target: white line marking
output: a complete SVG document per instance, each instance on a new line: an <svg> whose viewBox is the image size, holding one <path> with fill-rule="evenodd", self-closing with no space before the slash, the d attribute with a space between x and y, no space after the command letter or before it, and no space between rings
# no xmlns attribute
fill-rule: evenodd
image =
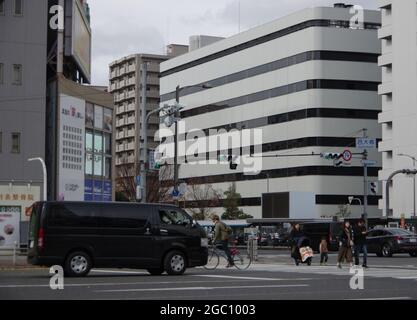
<svg viewBox="0 0 417 320"><path fill-rule="evenodd" d="M250 280L269 281L277 281L296 280L304 280L302 281L309 280L314 280L311 278L304 278L292 279L276 278L272 278L252 277L234 276L220 275L194 275L192 276L200 277L219 278L233 279Z"/></svg>
<svg viewBox="0 0 417 320"><path fill-rule="evenodd" d="M410 277L405 276L403 277L395 277L395 279L416 279L417 281L417 276L408 276Z"/></svg>
<svg viewBox="0 0 417 320"><path fill-rule="evenodd" d="M182 287L172 288L174 287L166 288L155 288L137 289L103 290L97 290L93 292L141 292L164 291L170 291L203 290L208 290L231 289L243 289L266 288L277 288L300 287L307 287L310 285L304 284L296 284L292 285L280 285L246 286L233 286L211 287Z"/></svg>
<svg viewBox="0 0 417 320"><path fill-rule="evenodd" d="M413 298L409 297L388 297L384 298L368 298L352 299L346 299L349 300L410 300Z"/></svg>
<svg viewBox="0 0 417 320"><path fill-rule="evenodd" d="M91 272L104 273L112 273L129 274L150 274L147 272L133 271L111 270L104 270L92 269Z"/></svg>

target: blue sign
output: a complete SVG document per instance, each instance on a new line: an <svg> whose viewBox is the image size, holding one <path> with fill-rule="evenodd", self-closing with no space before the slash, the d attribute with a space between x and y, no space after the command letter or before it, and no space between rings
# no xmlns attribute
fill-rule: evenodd
<svg viewBox="0 0 417 320"><path fill-rule="evenodd" d="M104 181L103 190L103 194L107 195L111 195L112 193L112 183L109 181Z"/></svg>
<svg viewBox="0 0 417 320"><path fill-rule="evenodd" d="M103 186L102 181L94 181L94 194L100 194L100 195L102 194Z"/></svg>
<svg viewBox="0 0 417 320"><path fill-rule="evenodd" d="M174 189L172 192L172 196L174 197L178 197L179 195L179 191Z"/></svg>
<svg viewBox="0 0 417 320"><path fill-rule="evenodd" d="M365 149L374 149L377 147L377 143L376 139L362 138L356 138L356 148Z"/></svg>
<svg viewBox="0 0 417 320"><path fill-rule="evenodd" d="M85 193L88 194L92 194L93 192L93 180L87 179L85 181Z"/></svg>
<svg viewBox="0 0 417 320"><path fill-rule="evenodd" d="M103 201L103 196L100 194L94 194L93 198L95 202L96 201L99 202Z"/></svg>
<svg viewBox="0 0 417 320"><path fill-rule="evenodd" d="M112 201L112 197L113 196L109 195L104 194L102 198L104 200L102 201L111 202Z"/></svg>
<svg viewBox="0 0 417 320"><path fill-rule="evenodd" d="M85 194L84 197L84 201L93 201L93 194Z"/></svg>

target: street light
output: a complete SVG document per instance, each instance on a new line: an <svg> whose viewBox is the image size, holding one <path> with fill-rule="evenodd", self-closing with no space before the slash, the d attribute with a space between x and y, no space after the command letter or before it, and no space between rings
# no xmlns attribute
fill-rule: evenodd
<svg viewBox="0 0 417 320"><path fill-rule="evenodd" d="M355 200L359 202L360 206L362 206L362 201L358 198L356 198L352 196L350 196L349 198L348 196L349 204L350 206L354 200L355 202ZM365 215L365 212L364 213Z"/></svg>
<svg viewBox="0 0 417 320"><path fill-rule="evenodd" d="M43 159L39 157L37 158L32 158L28 159L29 162L36 161L40 161L42 165L43 171L43 197L44 201L47 201L47 171L45 163Z"/></svg>
<svg viewBox="0 0 417 320"><path fill-rule="evenodd" d="M413 215L415 218L416 214L416 177L414 174L413 179ZM401 153L397 155L400 156L411 158L409 159L413 160L413 168L416 169L416 163L417 159L413 156L406 154Z"/></svg>
<svg viewBox="0 0 417 320"><path fill-rule="evenodd" d="M175 125L174 142L174 191L178 191L178 125L177 121ZM193 87L198 88L207 89L214 88L209 84L202 84L198 85L192 85L180 87L179 84L176 88L175 95L176 103L179 104L180 94L184 89L193 88ZM175 115L177 119L180 117L179 112Z"/></svg>

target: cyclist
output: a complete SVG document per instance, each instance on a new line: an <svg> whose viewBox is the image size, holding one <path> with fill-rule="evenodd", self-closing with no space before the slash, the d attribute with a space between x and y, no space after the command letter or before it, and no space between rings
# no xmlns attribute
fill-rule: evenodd
<svg viewBox="0 0 417 320"><path fill-rule="evenodd" d="M220 219L218 215L213 215L212 220L215 225L214 232L214 236L213 241L214 245L224 251L228 259L228 265L225 267L229 268L233 266L234 262L229 249L228 244L229 236L228 234L226 225L222 222L221 223Z"/></svg>

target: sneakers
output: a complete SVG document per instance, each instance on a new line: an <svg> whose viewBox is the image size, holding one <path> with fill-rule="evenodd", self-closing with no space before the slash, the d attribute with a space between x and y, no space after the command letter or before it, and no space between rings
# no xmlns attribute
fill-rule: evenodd
<svg viewBox="0 0 417 320"><path fill-rule="evenodd" d="M366 265L362 265L362 268L368 269L369 267Z"/></svg>
<svg viewBox="0 0 417 320"><path fill-rule="evenodd" d="M342 269L342 265L339 263L338 262L337 267L340 269Z"/></svg>

